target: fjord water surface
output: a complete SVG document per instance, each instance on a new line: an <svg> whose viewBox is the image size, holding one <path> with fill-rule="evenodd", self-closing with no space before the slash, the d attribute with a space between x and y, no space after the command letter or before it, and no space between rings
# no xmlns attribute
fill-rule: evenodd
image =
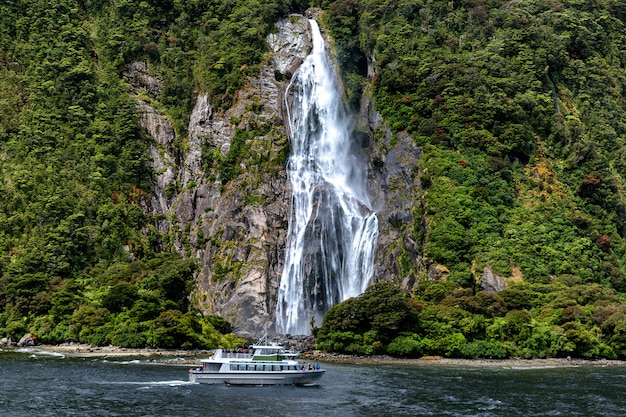
<svg viewBox="0 0 626 417"><path fill-rule="evenodd" d="M73 358L43 353L0 351L0 416L157 416L161 417L238 416L254 417L281 416L367 417L372 416L479 416L483 417L576 416L612 417L623 416L626 404L623 388L626 383L625 369L618 367L519 368L495 367L460 367L437 365L365 365L321 364L328 371L317 387L235 387L220 385L190 384L187 380L188 365L178 365L135 358Z"/></svg>

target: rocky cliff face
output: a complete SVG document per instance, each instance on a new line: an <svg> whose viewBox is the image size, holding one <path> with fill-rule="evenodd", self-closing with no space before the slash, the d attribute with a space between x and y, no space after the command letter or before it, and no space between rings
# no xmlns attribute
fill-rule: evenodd
<svg viewBox="0 0 626 417"><path fill-rule="evenodd" d="M380 208L377 214L379 221L379 237L373 277L373 281L392 281L400 284L408 290L417 282L424 269L421 254L421 231L424 226L422 219L422 191L419 175L418 163L421 152L411 137L402 132L394 136L384 123L379 113L375 111L367 89L361 101L360 127L371 136L370 155L372 161L371 170L371 181L377 185L371 191L380 190L376 198L379 203Z"/></svg>
<svg viewBox="0 0 626 417"><path fill-rule="evenodd" d="M156 219L155 227L171 240L163 242L185 256L198 258L200 266L192 302L204 313L221 315L232 323L239 334L254 337L266 331L273 323L278 282L281 273L286 231L289 199L288 183L284 168L288 143L283 121L283 96L287 82L309 51L309 32L307 19L301 16L292 16L277 23L277 32L267 38L273 54L262 67L258 77L252 79L237 95L234 105L226 111L216 111L205 94L198 96L190 120L187 137L180 153L174 145L177 140L171 123L146 101L139 101L142 128L153 140L150 149L154 194L144 204L144 210ZM137 62L129 66L125 77L135 91L157 95L161 84L158 79L148 76L145 63Z"/></svg>
<svg viewBox="0 0 626 417"><path fill-rule="evenodd" d="M284 170L288 146L283 114L284 94L288 81L310 50L310 35L307 19L301 16L291 16L277 23L277 31L267 38L272 53L259 72L237 95L234 105L226 111L215 110L205 95L198 96L190 120L187 137L182 147L173 146L176 140L171 123L146 101L139 101L142 127L153 140L149 153L152 161L154 194L144 204L144 210L156 219L155 227L170 239L164 246L170 245L185 256L197 258L201 267L197 277L193 302L204 314L218 314L229 320L239 335L254 337L272 330L278 285L283 266L290 196L289 183ZM417 164L421 153L409 136L400 134L394 138L374 109L367 92L364 96L359 119L363 146L368 149L373 162L369 164L370 189L379 208L380 233L374 280L393 280L409 287L415 282L421 266L419 232L421 226L420 189ZM161 89L159 80L148 75L144 63L132 63L125 76L133 88L153 96Z"/></svg>

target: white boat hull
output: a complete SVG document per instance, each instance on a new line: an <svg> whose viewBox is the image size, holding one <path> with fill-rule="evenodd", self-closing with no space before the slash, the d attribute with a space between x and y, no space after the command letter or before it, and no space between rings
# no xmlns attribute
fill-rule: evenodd
<svg viewBox="0 0 626 417"><path fill-rule="evenodd" d="M189 382L211 384L248 385L315 385L326 371L321 370L286 371L268 372L213 372L189 370Z"/></svg>

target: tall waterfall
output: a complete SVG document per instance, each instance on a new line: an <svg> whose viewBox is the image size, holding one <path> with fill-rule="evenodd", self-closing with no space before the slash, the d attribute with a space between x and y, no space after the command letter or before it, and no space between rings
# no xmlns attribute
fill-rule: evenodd
<svg viewBox="0 0 626 417"><path fill-rule="evenodd" d="M288 88L286 103L290 133L291 155L286 168L293 188L285 262L278 293L276 328L279 333L308 334L312 317L319 324L323 315L331 306L363 292L372 277L374 252L378 236L378 222L369 198L366 185L367 160L359 144L354 143L352 123L343 105L340 89L335 80L326 54L325 47L317 22L310 20L313 45L312 51L294 75Z"/></svg>

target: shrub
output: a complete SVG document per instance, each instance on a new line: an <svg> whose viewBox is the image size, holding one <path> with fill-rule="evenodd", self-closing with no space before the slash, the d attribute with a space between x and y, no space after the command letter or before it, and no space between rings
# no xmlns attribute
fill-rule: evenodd
<svg viewBox="0 0 626 417"><path fill-rule="evenodd" d="M423 355L422 350L422 344L420 339L417 334L410 334L408 335L401 335L392 340L387 347L387 353L391 355L405 357L419 357Z"/></svg>
<svg viewBox="0 0 626 417"><path fill-rule="evenodd" d="M467 358L478 358L501 359L509 357L510 352L508 352L501 342L493 340L477 340L467 344L461 348L460 356Z"/></svg>
<svg viewBox="0 0 626 417"><path fill-rule="evenodd" d="M184 314L175 310L169 310L161 313L158 318L154 320L147 335L147 342L151 347L174 348L179 347L185 349L192 348L200 346L199 335L201 332L201 327L196 318L188 314Z"/></svg>
<svg viewBox="0 0 626 417"><path fill-rule="evenodd" d="M130 348L141 348L146 346L147 337L143 327L138 323L132 320L128 320L115 326L115 330L108 334L107 337L112 345Z"/></svg>

